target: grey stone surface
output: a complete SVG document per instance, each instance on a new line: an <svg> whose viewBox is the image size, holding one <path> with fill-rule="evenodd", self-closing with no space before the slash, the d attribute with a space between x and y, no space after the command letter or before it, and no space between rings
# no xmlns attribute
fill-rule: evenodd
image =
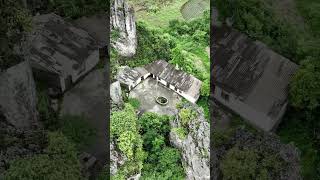
<svg viewBox="0 0 320 180"><path fill-rule="evenodd" d="M122 106L124 102L123 103L122 94L120 83L121 82L117 81L113 83L110 86L110 95L112 102L113 103L117 105Z"/></svg>
<svg viewBox="0 0 320 180"><path fill-rule="evenodd" d="M107 113L106 109L107 97L104 87L104 81L103 70L95 70L87 75L86 77L73 88L69 91L65 93L62 102L60 115L64 115L68 114L75 115L82 115L86 117L92 127L96 129L97 136L94 143L89 147L84 150L96 157L100 162L105 162L107 155L107 138L106 133Z"/></svg>
<svg viewBox="0 0 320 180"><path fill-rule="evenodd" d="M187 107L192 109L197 112L197 117L189 122L187 128L189 132L185 138L186 139L181 139L174 130L170 132L170 141L172 145L181 150L182 156L182 163L186 173L186 179L195 180L210 180L210 165L209 167L210 159L210 126L206 119L205 120L204 114L202 108L197 107L197 105ZM175 119L170 122L172 128L177 128L181 126L178 114Z"/></svg>
<svg viewBox="0 0 320 180"><path fill-rule="evenodd" d="M78 27L85 30L86 31L98 42L100 46L105 46L109 44L108 34L109 24L107 20L107 13L102 13L100 14L94 15L87 17L82 17L74 21L73 24Z"/></svg>
<svg viewBox="0 0 320 180"><path fill-rule="evenodd" d="M111 6L110 27L112 31L118 31L120 36L116 39L111 40L111 45L118 51L120 55L124 56L129 57L133 56L136 52L137 45L136 26L135 21L134 12L133 8L129 6L125 0L114 0L114 1Z"/></svg>
<svg viewBox="0 0 320 180"><path fill-rule="evenodd" d="M7 123L11 125L16 128L24 130L31 129L39 126L37 107L37 97L35 83L33 77L32 71L29 65L29 62L25 61L4 71L0 73L0 110L4 115L6 119Z"/></svg>
<svg viewBox="0 0 320 180"><path fill-rule="evenodd" d="M117 173L118 169L119 168L123 165L124 165L127 160L126 156L120 152L117 151L115 147L115 143L113 142L111 142L110 145L110 172L113 176L114 175Z"/></svg>
<svg viewBox="0 0 320 180"><path fill-rule="evenodd" d="M145 112L152 112L165 115L175 115L177 112L176 104L181 101L181 97L178 94L167 88L162 85L155 80L151 78L147 78L147 79L143 81L139 84L129 93L129 97L138 99L140 102L140 111ZM165 97L169 100L167 105L163 106L157 104L155 99L157 96L161 96Z"/></svg>

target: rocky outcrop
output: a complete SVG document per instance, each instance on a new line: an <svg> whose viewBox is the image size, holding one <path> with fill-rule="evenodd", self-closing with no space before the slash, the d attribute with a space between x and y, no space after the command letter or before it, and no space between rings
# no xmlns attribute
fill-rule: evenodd
<svg viewBox="0 0 320 180"><path fill-rule="evenodd" d="M134 55L136 52L137 44L136 27L133 8L128 5L125 0L114 0L112 4L111 11L110 23L111 29L111 43L113 47L117 50L119 54L126 57L130 57Z"/></svg>
<svg viewBox="0 0 320 180"><path fill-rule="evenodd" d="M120 167L125 164L125 163L127 160L126 156L120 152L117 151L115 145L113 141L110 144L110 171L111 175L115 175Z"/></svg>
<svg viewBox="0 0 320 180"><path fill-rule="evenodd" d="M25 61L4 71L0 73L0 110L3 114L6 120L6 123L18 129L22 130L26 130L33 129L39 126L37 107L37 97L35 83L33 77L32 71L30 67L29 62Z"/></svg>
<svg viewBox="0 0 320 180"><path fill-rule="evenodd" d="M111 103L117 106L122 106L124 102L123 103L122 94L120 83L121 82L117 81L113 83L110 86L110 93L111 101L112 101Z"/></svg>
<svg viewBox="0 0 320 180"><path fill-rule="evenodd" d="M189 132L185 138L181 138L175 131L170 131L170 141L173 146L181 150L182 156L182 163L184 168L186 172L186 179L191 180L209 180L210 178L209 164L210 160L209 155L210 157L210 147L209 149L210 141L210 126L204 116L203 110L197 106L188 104L183 108L189 108L196 112L197 116L195 119L190 120L187 128ZM175 119L170 122L172 128L176 128L181 127L181 123L178 115Z"/></svg>

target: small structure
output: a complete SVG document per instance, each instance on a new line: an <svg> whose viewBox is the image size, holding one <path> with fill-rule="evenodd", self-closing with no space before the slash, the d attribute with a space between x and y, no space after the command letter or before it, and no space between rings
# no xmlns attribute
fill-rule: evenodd
<svg viewBox="0 0 320 180"><path fill-rule="evenodd" d="M189 101L195 103L198 99L200 95L200 90L202 82L193 76L183 71L176 69L175 66L163 60L157 60L152 63L148 64L144 67L139 67L132 69L128 67L124 67L118 74L117 78L120 82L122 84L128 87L129 91L131 90L143 80L149 77L149 76L155 79L162 84L168 88L174 91Z"/></svg>
<svg viewBox="0 0 320 180"><path fill-rule="evenodd" d="M145 69L149 72L152 77L164 85L177 93L189 101L193 103L197 101L200 96L200 90L202 83L200 80L189 74L181 70L176 69L175 66L163 60L157 60L152 63L145 66Z"/></svg>
<svg viewBox="0 0 320 180"><path fill-rule="evenodd" d="M119 82L123 85L130 91L142 81L150 76L150 74L145 68L141 67L131 68L127 66L123 66L125 67L120 68L118 75L117 73L117 78Z"/></svg>
<svg viewBox="0 0 320 180"><path fill-rule="evenodd" d="M81 77L93 69L99 61L99 45L94 38L82 29L78 28L67 22L61 17L53 13L49 14L41 15L33 17L33 31L28 35L27 40L23 48L24 55L28 61L30 60L33 71L37 78L45 80L51 86L61 90L62 92L71 87L71 85L77 81Z"/></svg>
<svg viewBox="0 0 320 180"><path fill-rule="evenodd" d="M296 64L269 49L265 45L260 42L250 40L247 36L227 27L215 27L214 45L211 50L214 60L211 72L212 80L214 85L213 98L245 119L255 126L265 131L270 131L276 128L285 112L288 101L287 99L289 82L298 68Z"/></svg>

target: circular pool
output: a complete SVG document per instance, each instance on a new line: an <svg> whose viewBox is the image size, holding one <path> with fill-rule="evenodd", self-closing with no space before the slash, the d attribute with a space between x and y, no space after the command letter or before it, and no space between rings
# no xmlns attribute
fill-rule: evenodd
<svg viewBox="0 0 320 180"><path fill-rule="evenodd" d="M161 105L163 106L168 104L168 99L167 98L162 96L158 96L157 98L156 96L156 102Z"/></svg>

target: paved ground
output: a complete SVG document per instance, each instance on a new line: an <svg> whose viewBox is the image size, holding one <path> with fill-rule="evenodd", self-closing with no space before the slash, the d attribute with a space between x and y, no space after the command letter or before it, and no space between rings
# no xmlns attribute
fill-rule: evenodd
<svg viewBox="0 0 320 180"><path fill-rule="evenodd" d="M154 112L159 114L172 115L176 114L177 113L176 104L181 101L181 97L178 94L171 90L165 87L161 84L156 82L153 78L148 78L142 82L138 85L130 92L129 97L138 99L139 100L141 104L140 109L142 112ZM169 100L167 105L166 106L162 106L156 103L155 98L155 97L159 96L163 96L167 98Z"/></svg>
<svg viewBox="0 0 320 180"><path fill-rule="evenodd" d="M104 79L102 70L96 70L91 72L80 82L73 88L65 93L62 104L61 111L61 115L69 114L74 115L84 115L87 119L92 127L97 130L97 137L95 141L89 146L84 150L94 156L103 164L106 162L108 153L107 136L107 119L106 100L106 96L104 88Z"/></svg>

